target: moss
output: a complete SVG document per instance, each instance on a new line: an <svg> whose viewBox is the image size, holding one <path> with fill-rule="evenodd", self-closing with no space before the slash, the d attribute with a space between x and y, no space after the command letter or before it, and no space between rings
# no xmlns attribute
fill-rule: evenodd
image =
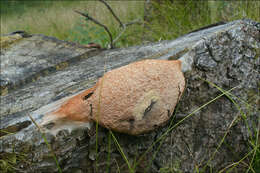
<svg viewBox="0 0 260 173"><path fill-rule="evenodd" d="M5 36L1 36L0 39L0 46L2 50L2 48L6 48L8 47L14 43L15 43L23 39L23 37L19 34L15 34L13 35Z"/></svg>
<svg viewBox="0 0 260 173"><path fill-rule="evenodd" d="M169 57L169 60L175 60L179 58L185 54L189 51L190 51L189 48L185 47L187 48L185 48L182 50L176 53L176 54Z"/></svg>
<svg viewBox="0 0 260 173"><path fill-rule="evenodd" d="M260 98L259 97L260 86L259 88L260 84L260 81L258 84L258 90L255 90L251 89L247 91L247 97L248 95L247 99L248 98L247 102L252 105L254 105L260 104L259 101ZM257 105L259 106L260 106L260 105Z"/></svg>
<svg viewBox="0 0 260 173"><path fill-rule="evenodd" d="M256 54L255 57L256 61L260 56L260 48L256 48L258 49L255 49Z"/></svg>
<svg viewBox="0 0 260 173"><path fill-rule="evenodd" d="M159 173L182 173L180 165L181 165L180 162L181 161L173 161L172 164L171 164L168 166L167 166L160 168Z"/></svg>
<svg viewBox="0 0 260 173"><path fill-rule="evenodd" d="M1 96L4 96L8 94L8 87L4 87L6 88L1 88L0 93Z"/></svg>
<svg viewBox="0 0 260 173"><path fill-rule="evenodd" d="M19 169L17 167L18 163L21 162L26 162L25 159L25 154L22 154L13 152L11 153L1 153L0 156L0 172L5 173L10 173L19 171Z"/></svg>
<svg viewBox="0 0 260 173"><path fill-rule="evenodd" d="M42 73L47 76L49 73L49 72L50 71L46 70Z"/></svg>
<svg viewBox="0 0 260 173"><path fill-rule="evenodd" d="M67 68L69 64L67 62L63 62L61 63L56 66L56 70L61 70L66 68L66 66Z"/></svg>

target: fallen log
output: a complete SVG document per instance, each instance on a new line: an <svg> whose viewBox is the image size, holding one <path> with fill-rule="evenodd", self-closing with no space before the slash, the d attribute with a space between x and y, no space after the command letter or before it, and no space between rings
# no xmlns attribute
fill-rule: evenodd
<svg viewBox="0 0 260 173"><path fill-rule="evenodd" d="M238 161L250 152L250 139L256 135L256 131L259 130L259 116L258 107L259 101L260 33L260 23L248 20L240 20L190 33L172 41L164 41L152 44L120 49L106 50L91 48L59 40L42 35L33 35L24 37L19 33L1 37L1 103L0 118L1 139L0 154L1 160L17 160L9 164L19 172L58 172L59 168L53 156L55 155L60 167L63 172L116 172L119 168L120 172L156 172L160 170L173 168L185 172L193 172L197 169L220 171ZM49 148L40 131L30 119L29 114L37 124L42 121L43 115L49 112L51 108L61 105L67 98L93 86L99 77L103 76L104 72L144 59L181 59L186 81L186 88L173 116L167 125L152 132L138 136L133 136L112 132L100 126L89 129L83 124L78 124L76 128L70 128L70 124L67 124L68 129L58 129L56 136L46 132L45 137L52 149ZM242 172L246 169L243 165L237 165L234 170ZM94 128L98 127L98 131Z"/></svg>

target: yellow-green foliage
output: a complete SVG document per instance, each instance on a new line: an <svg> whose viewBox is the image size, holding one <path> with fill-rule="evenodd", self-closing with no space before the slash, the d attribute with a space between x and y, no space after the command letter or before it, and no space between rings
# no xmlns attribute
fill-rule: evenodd
<svg viewBox="0 0 260 173"><path fill-rule="evenodd" d="M30 33L38 33L56 37L62 40L78 42L82 44L86 44L90 42L100 43L103 47L108 45L109 39L104 29L90 21L86 21L83 17L73 11L74 9L88 14L102 23L108 26L111 31L114 38L120 31L119 25L105 6L98 1L10 1L1 1L1 33L7 33L19 30L24 30ZM247 18L260 22L260 1L253 1L249 0L239 1L194 1L190 0L180 1L173 1L167 0L161 1L151 0L153 9L148 16L149 20L145 21L145 25L141 24L137 24L129 26L121 38L117 43L116 47L122 47L140 44L149 41L155 41L167 39L174 39L195 29L214 23L221 21L230 21L238 19ZM124 24L135 19L141 19L143 22L144 14L144 1L108 1L114 11L119 17Z"/></svg>
<svg viewBox="0 0 260 173"><path fill-rule="evenodd" d="M5 2L1 1L1 34L9 33L18 30L24 30L30 33L38 33L56 37L62 40L66 40L78 42L82 44L86 44L89 42L95 42L104 45L109 40L107 35L103 29L89 21L87 23L84 18L73 11L78 10L82 12L87 13L91 16L109 27L115 36L118 31L118 24L104 5L97 1L52 1L54 2L46 1L37 1L37 3L31 1L17 2ZM111 1L109 3L114 10L114 11L120 18L123 22L127 22L133 19L138 18L142 15L141 9L143 9L143 2L139 1ZM3 11L5 7L7 10Z"/></svg>
<svg viewBox="0 0 260 173"><path fill-rule="evenodd" d="M13 152L11 153L1 153L0 156L0 172L5 173L14 173L18 171L22 171L20 169L16 168L18 162L26 162L24 158L25 156L25 154L18 154Z"/></svg>
<svg viewBox="0 0 260 173"><path fill-rule="evenodd" d="M5 48L18 41L22 39L22 36L18 34L13 34L15 35L4 36L0 36L0 46L1 48Z"/></svg>
<svg viewBox="0 0 260 173"><path fill-rule="evenodd" d="M151 29L149 33L150 37L154 40L165 39L173 39L185 34L193 30L212 24L222 21L226 22L246 18L251 19L259 22L260 18L260 1L196 1L191 0L179 1L173 1L167 0L160 3L153 3L154 9L150 24Z"/></svg>

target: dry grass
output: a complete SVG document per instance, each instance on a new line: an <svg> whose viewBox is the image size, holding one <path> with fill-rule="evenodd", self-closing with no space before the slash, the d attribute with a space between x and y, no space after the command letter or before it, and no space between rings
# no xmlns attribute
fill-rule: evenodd
<svg viewBox="0 0 260 173"><path fill-rule="evenodd" d="M18 30L24 30L31 33L40 33L46 35L53 36L63 40L73 40L75 27L80 24L84 25L86 23L81 16L72 10L78 10L87 13L102 23L109 26L114 26L118 24L103 4L97 1L81 1L71 2L61 1L57 1L46 8L46 7L40 5L32 8L28 7L24 7L24 11L22 14L16 13L11 14L13 15L3 15L1 18L1 34L6 34ZM116 13L120 18L123 22L127 22L136 15L136 18L143 14L137 13L136 12L143 8L143 1L111 1L109 3ZM9 9L15 11L16 9L15 5ZM89 25L95 25L90 22L89 21Z"/></svg>
<svg viewBox="0 0 260 173"><path fill-rule="evenodd" d="M74 9L88 14L109 27L114 38L119 34L119 25L105 6L101 3L97 1L44 1L40 1L36 3L32 1L26 1L26 3L17 5L13 3L0 9L6 13L1 12L1 34L4 34L19 30L24 30L30 33L38 33L55 37L62 40L66 40L86 44L90 42L94 42L99 44L103 47L107 45L109 41L108 37L103 28L94 24L90 21L86 21L83 17L73 11ZM181 1L172 1L175 3L165 0L158 4L153 4L154 10L150 15L150 21L145 28L141 25L133 25L128 28L117 43L116 47L125 47L133 45L137 45L146 42L155 42L159 40L169 40L174 39L195 29L214 23L221 21L230 21L244 18L248 18L256 21L260 21L260 1L214 1L210 2L204 1L196 2L191 0ZM137 18L142 20L144 15L144 1L108 1L112 8L124 24ZM30 4L35 4L30 6Z"/></svg>

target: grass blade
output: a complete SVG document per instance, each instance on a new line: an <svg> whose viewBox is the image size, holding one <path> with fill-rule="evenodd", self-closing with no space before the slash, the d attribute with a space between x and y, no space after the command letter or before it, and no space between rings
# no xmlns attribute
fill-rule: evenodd
<svg viewBox="0 0 260 173"><path fill-rule="evenodd" d="M137 162L138 163L136 164L137 166L144 157L154 146L156 144L173 129L176 127L191 116L195 113L197 112L211 103L215 101L221 97L225 95L225 93L229 92L233 90L239 86L237 86L232 88L226 92L219 95L213 99L196 109L186 116L172 127L170 128L162 135L145 151L143 155L141 155L141 156Z"/></svg>
<svg viewBox="0 0 260 173"><path fill-rule="evenodd" d="M58 169L58 172L61 173L62 173L62 171L57 159L55 154L52 148L51 149L51 145L49 144L45 135L42 131L40 127L35 121L29 113L28 115L29 117L34 124L38 129L42 136L44 140L44 141L51 152L52 155L54 160L55 160L56 165Z"/></svg>
<svg viewBox="0 0 260 173"><path fill-rule="evenodd" d="M131 166L126 156L123 151L123 150L117 140L112 131L110 130L109 132L111 135L113 139L116 144L121 155L126 162L130 172L133 173L131 172L135 172L134 171Z"/></svg>

